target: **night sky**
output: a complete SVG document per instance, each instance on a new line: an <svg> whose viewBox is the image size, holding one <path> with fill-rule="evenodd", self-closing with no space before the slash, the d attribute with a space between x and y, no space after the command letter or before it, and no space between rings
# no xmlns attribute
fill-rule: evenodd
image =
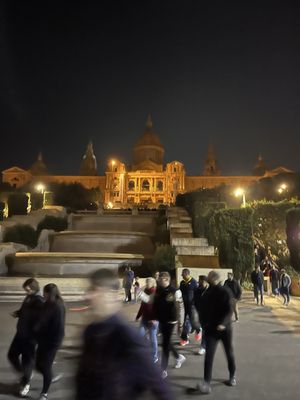
<svg viewBox="0 0 300 400"><path fill-rule="evenodd" d="M1 0L0 12L0 170L16 165L28 169L40 150L51 173L77 174L89 139L93 141L100 173L104 171L107 160L113 155L130 164L133 145L144 130L147 114L151 113L155 129L165 148L165 162L176 160L183 161L188 175L201 174L208 144L213 144L223 174L249 174L260 152L270 168L281 164L299 172L300 134L300 1L208 0L204 1L150 0L59 1Z"/></svg>

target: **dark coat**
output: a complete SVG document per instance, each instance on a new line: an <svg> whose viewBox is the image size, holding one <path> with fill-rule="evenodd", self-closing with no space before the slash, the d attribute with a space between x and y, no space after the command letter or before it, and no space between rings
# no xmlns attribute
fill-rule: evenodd
<svg viewBox="0 0 300 400"><path fill-rule="evenodd" d="M193 278L192 278L187 282L184 280L181 281L179 289L181 290L182 294L182 296L185 307L186 308L194 304L194 296L196 288L197 290L198 285L197 281Z"/></svg>
<svg viewBox="0 0 300 400"><path fill-rule="evenodd" d="M163 323L174 322L178 320L177 316L176 295L175 295L177 289L170 285L166 288L158 287L156 293L154 297L154 301L153 305L154 313L156 317L155 319Z"/></svg>
<svg viewBox="0 0 300 400"><path fill-rule="evenodd" d="M38 326L37 331L38 345L49 348L58 348L61 344L63 340L65 332L65 308L63 302L59 301L60 302L45 302L42 311L42 316L40 322Z"/></svg>
<svg viewBox="0 0 300 400"><path fill-rule="evenodd" d="M224 283L224 286L228 288L231 292L234 299L239 300L241 299L241 296L242 292L241 287L238 281L234 279L230 280L231 279L227 279Z"/></svg>
<svg viewBox="0 0 300 400"><path fill-rule="evenodd" d="M202 305L199 316L201 324L205 332L215 332L218 325L223 325L227 328L231 327L232 311L232 298L231 294L227 288L219 284L217 285L211 286L207 289L202 297L201 305Z"/></svg>
<svg viewBox="0 0 300 400"><path fill-rule="evenodd" d="M17 333L19 337L33 339L35 336L35 331L37 324L41 317L44 301L43 297L38 293L34 294L31 294L25 297L21 307L16 313L18 318L17 329Z"/></svg>
<svg viewBox="0 0 300 400"><path fill-rule="evenodd" d="M254 269L251 274L251 282L255 285L262 287L264 283L264 276L262 272L263 271L258 271L257 273Z"/></svg>
<svg viewBox="0 0 300 400"><path fill-rule="evenodd" d="M173 398L168 389L167 384L161 377L161 372L157 365L153 364L153 360L150 352L150 348L138 331L124 322L119 316L115 315L102 322L98 323L93 323L87 327L84 333L83 353L80 358L78 372L76 378L76 400L133 400L145 398L145 394L149 392L153 392L153 398L163 400L171 400Z"/></svg>

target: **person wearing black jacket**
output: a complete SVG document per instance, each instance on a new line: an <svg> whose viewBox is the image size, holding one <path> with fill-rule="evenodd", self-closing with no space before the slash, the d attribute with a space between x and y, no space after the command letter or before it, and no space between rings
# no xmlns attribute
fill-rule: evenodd
<svg viewBox="0 0 300 400"><path fill-rule="evenodd" d="M233 311L235 318L235 322L238 322L239 318L238 307L238 302L241 298L242 292L241 287L239 283L235 278L234 280L233 273L228 272L228 279L224 282L224 286L228 288L231 291L232 295L232 303Z"/></svg>
<svg viewBox="0 0 300 400"><path fill-rule="evenodd" d="M251 281L253 285L254 296L256 300L257 305L259 305L259 293L260 295L260 303L263 307L264 303L264 277L263 273L258 265L256 265L254 270L252 271L251 276Z"/></svg>
<svg viewBox="0 0 300 400"><path fill-rule="evenodd" d="M18 318L17 331L10 346L7 357L15 370L23 374L21 381L21 385L19 393L21 397L27 396L30 389L30 382L34 365L36 342L34 329L40 317L42 307L44 301L39 292L39 283L33 278L29 278L23 284L23 288L27 294L20 309L11 314L13 317Z"/></svg>
<svg viewBox="0 0 300 400"><path fill-rule="evenodd" d="M232 309L231 294L227 288L220 285L220 275L215 271L210 271L207 278L210 285L203 296L201 303L201 323L205 331L206 349L204 365L204 382L195 389L188 389L188 395L199 391L200 393L207 394L211 392L211 388L210 384L212 376L212 370L214 357L218 342L222 341L227 359L229 372L229 380L224 383L230 386L236 386L235 372L236 368L232 342L232 324L231 320L232 316Z"/></svg>
<svg viewBox="0 0 300 400"><path fill-rule="evenodd" d="M179 354L171 342L171 339L174 328L179 321L178 322L180 311L179 313L180 302L182 305L181 292L175 288L170 283L170 274L167 272L161 272L159 276L158 287L154 299L153 308L156 318L159 322L160 330L162 337L162 361L161 365L163 379L168 376L167 370L170 350L172 352L176 360L175 368L180 368L182 364L187 360L183 355Z"/></svg>
<svg viewBox="0 0 300 400"><path fill-rule="evenodd" d="M89 324L85 330L83 340L83 350L79 362L79 366L76 377L76 400L131 400L144 399L147 392L152 392L153 399L164 400L172 400L173 397L166 382L161 378L161 374L151 355L151 350L147 342L136 329L131 326L119 315L120 305L118 297L119 280L113 270L101 269L92 274L90 278L91 286L86 296L93 314L93 322Z"/></svg>
<svg viewBox="0 0 300 400"><path fill-rule="evenodd" d="M39 400L46 400L48 397L48 392L52 379L52 366L57 352L64 338L65 318L65 307L58 288L55 284L51 283L45 286L43 291L45 300L41 318L37 330L37 338L38 344L36 358L36 368L43 376L43 386Z"/></svg>
<svg viewBox="0 0 300 400"><path fill-rule="evenodd" d="M182 271L182 276L183 280L181 281L179 289L181 290L183 300L184 308L184 318L183 329L181 334L181 338L180 345L183 346L187 345L189 342L189 336L190 330L195 331L195 338L197 341L201 341L200 328L195 324L194 309L194 298L195 290L197 289L198 285L197 281L190 275L190 270L185 267Z"/></svg>

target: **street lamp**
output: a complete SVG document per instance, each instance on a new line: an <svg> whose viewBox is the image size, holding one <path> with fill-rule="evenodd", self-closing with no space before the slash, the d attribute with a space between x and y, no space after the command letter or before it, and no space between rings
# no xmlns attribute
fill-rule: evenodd
<svg viewBox="0 0 300 400"><path fill-rule="evenodd" d="M36 190L41 193L43 197L42 204L42 205L44 209L45 203L45 185L41 183L40 183L36 185Z"/></svg>
<svg viewBox="0 0 300 400"><path fill-rule="evenodd" d="M278 188L277 190L280 195L283 194L283 193L288 191L288 187L287 184L283 183L278 187Z"/></svg>
<svg viewBox="0 0 300 400"><path fill-rule="evenodd" d="M242 204L244 208L246 206L245 191L243 188L237 188L234 192L235 197L242 197Z"/></svg>

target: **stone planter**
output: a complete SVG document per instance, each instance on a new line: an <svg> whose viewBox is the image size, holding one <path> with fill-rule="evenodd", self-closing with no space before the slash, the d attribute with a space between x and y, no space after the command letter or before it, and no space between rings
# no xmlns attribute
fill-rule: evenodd
<svg viewBox="0 0 300 400"><path fill-rule="evenodd" d="M292 277L292 281L291 285L290 290L292 296L300 297L300 291L299 278L296 277Z"/></svg>

